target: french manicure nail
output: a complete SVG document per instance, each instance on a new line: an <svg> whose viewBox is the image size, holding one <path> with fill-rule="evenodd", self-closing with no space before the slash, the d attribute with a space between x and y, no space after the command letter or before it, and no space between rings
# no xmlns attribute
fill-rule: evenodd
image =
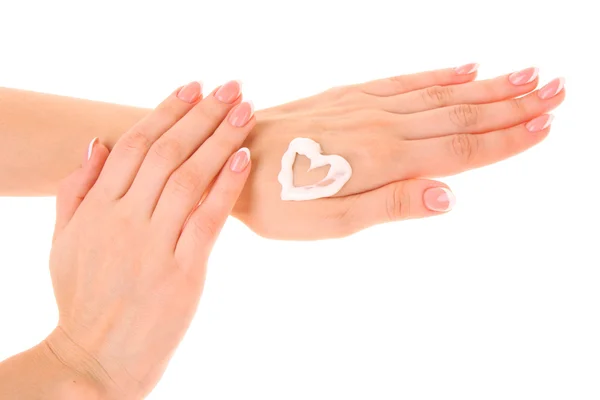
<svg viewBox="0 0 600 400"><path fill-rule="evenodd" d="M515 85L522 85L527 84L533 82L537 78L539 70L534 67L530 67L532 68L527 68L517 72L512 73L509 77L510 82Z"/></svg>
<svg viewBox="0 0 600 400"><path fill-rule="evenodd" d="M250 160L250 153L249 149L244 147L237 151L232 160L230 167L233 172L243 172L247 166Z"/></svg>
<svg viewBox="0 0 600 400"><path fill-rule="evenodd" d="M479 64L477 63L471 63L469 64L463 65L455 68L455 70L456 74L461 75L466 75L474 73L479 68Z"/></svg>
<svg viewBox="0 0 600 400"><path fill-rule="evenodd" d="M441 212L446 212L451 210L454 206L456 202L455 196L449 189L441 187L428 188L424 193L424 203L427 208L432 211Z"/></svg>
<svg viewBox="0 0 600 400"><path fill-rule="evenodd" d="M197 101L201 94L202 90L202 85L198 82L191 82L179 90L177 97L183 101L191 104Z"/></svg>
<svg viewBox="0 0 600 400"><path fill-rule="evenodd" d="M530 132L538 132L545 129L550 126L554 118L553 114L546 114L535 118L526 124L526 129Z"/></svg>
<svg viewBox="0 0 600 400"><path fill-rule="evenodd" d="M543 87L538 91L538 96L542 99L548 99L553 97L562 91L565 83L565 79L561 77L562 78L557 78L551 81Z"/></svg>
<svg viewBox="0 0 600 400"><path fill-rule="evenodd" d="M87 153L87 158L88 162L90 160L92 155L93 155L93 150L95 145L98 140L98 137L96 137L89 143Z"/></svg>
<svg viewBox="0 0 600 400"><path fill-rule="evenodd" d="M231 81L226 83L217 90L214 95L219 101L229 104L234 102L239 96L241 92L241 83L238 81Z"/></svg>
<svg viewBox="0 0 600 400"><path fill-rule="evenodd" d="M236 127L242 127L247 124L252 117L254 112L254 108L252 103L248 101L244 101L235 107L231 112L228 118L230 124Z"/></svg>

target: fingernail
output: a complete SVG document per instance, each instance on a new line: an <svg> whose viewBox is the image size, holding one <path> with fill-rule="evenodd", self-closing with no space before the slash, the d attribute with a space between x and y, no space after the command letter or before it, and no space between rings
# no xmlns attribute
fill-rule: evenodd
<svg viewBox="0 0 600 400"><path fill-rule="evenodd" d="M249 149L244 147L237 151L232 160L230 167L233 172L243 172L247 166L250 160L250 153Z"/></svg>
<svg viewBox="0 0 600 400"><path fill-rule="evenodd" d="M539 71L538 68L533 67L527 68L517 72L512 73L509 77L510 82L515 85L522 85L530 83L536 79Z"/></svg>
<svg viewBox="0 0 600 400"><path fill-rule="evenodd" d="M530 132L538 132L547 128L552 122L555 117L551 114L546 114L535 118L526 124L526 129Z"/></svg>
<svg viewBox="0 0 600 400"><path fill-rule="evenodd" d="M202 91L202 85L198 82L192 82L181 88L177 95L178 98L186 102L191 104L197 101Z"/></svg>
<svg viewBox="0 0 600 400"><path fill-rule="evenodd" d="M428 189L424 192L424 201L425 205L429 210L439 212L446 212L451 210L455 204L456 200L452 192L448 189L441 187L436 187Z"/></svg>
<svg viewBox="0 0 600 400"><path fill-rule="evenodd" d="M455 68L455 70L456 74L461 75L466 75L474 73L479 68L479 64L477 63L471 63L469 64L463 65Z"/></svg>
<svg viewBox="0 0 600 400"><path fill-rule="evenodd" d="M229 104L235 101L239 96L241 92L241 83L238 81L230 81L223 85L216 91L214 96L221 102Z"/></svg>
<svg viewBox="0 0 600 400"><path fill-rule="evenodd" d="M248 121L252 118L254 110L253 104L249 101L245 101L235 107L231 112L228 118L230 124L236 127L242 127L248 123Z"/></svg>
<svg viewBox="0 0 600 400"><path fill-rule="evenodd" d="M90 160L92 155L93 155L93 150L97 141L98 141L98 137L95 137L90 143L88 146L87 154L87 158L88 162Z"/></svg>
<svg viewBox="0 0 600 400"><path fill-rule="evenodd" d="M557 78L551 81L543 87L538 91L538 96L542 99L548 99L553 97L559 93L564 87L565 79L561 77L562 78Z"/></svg>

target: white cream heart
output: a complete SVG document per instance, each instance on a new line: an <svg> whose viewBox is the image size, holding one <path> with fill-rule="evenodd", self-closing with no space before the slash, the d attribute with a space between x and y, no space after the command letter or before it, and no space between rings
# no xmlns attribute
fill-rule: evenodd
<svg viewBox="0 0 600 400"><path fill-rule="evenodd" d="M323 155L321 147L317 142L307 138L296 138L291 141L287 150L282 157L281 166L281 170L278 176L278 180L282 186L281 195L281 200L291 200L296 201L311 200L325 197L329 197L337 193L346 183L350 178L352 174L352 170L350 164L342 157L338 155ZM328 165L331 166L326 177L316 184L297 187L293 185L293 166L297 154L303 155L310 159L310 166L309 171L316 168ZM332 182L326 185L323 183L330 181Z"/></svg>

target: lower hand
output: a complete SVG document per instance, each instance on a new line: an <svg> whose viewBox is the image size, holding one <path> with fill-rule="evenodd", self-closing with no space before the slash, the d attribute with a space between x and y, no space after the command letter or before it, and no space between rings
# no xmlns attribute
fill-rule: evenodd
<svg viewBox="0 0 600 400"><path fill-rule="evenodd" d="M562 103L565 96L562 80L556 79L534 92L538 84L537 70L532 68L493 79L473 82L476 76L471 65L461 69L448 69L403 76L332 89L318 95L256 113L258 124L246 143L256 157L253 171L233 214L262 236L280 239L314 239L346 236L370 226L384 222L438 215L450 209L453 196L443 183L423 178L447 176L494 163L515 155L541 142L549 133L551 117L545 114ZM282 201L277 176L280 169L281 158L291 140L297 137L309 137L321 144L325 153L341 155L349 161L353 169L353 176L335 197L302 202ZM319 181L327 172L308 172L308 161L297 158L293 177L297 186Z"/></svg>
<svg viewBox="0 0 600 400"><path fill-rule="evenodd" d="M153 389L189 325L203 288L207 260L213 244L242 189L250 170L248 153L242 149L237 152L255 123L250 104L240 102L239 83L230 82L205 98L200 98L199 84L193 83L173 94L121 138L111 151L99 143L91 145L89 158L82 167L62 183L57 199L57 219L50 263L51 274L59 311L59 325L46 341L58 359L77 374L92 380L103 398L141 398Z"/></svg>

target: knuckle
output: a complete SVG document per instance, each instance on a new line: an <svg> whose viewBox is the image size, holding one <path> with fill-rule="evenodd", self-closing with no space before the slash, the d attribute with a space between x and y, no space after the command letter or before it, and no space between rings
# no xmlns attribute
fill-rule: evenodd
<svg viewBox="0 0 600 400"><path fill-rule="evenodd" d="M191 231L193 236L197 242L204 242L208 240L217 236L220 230L220 224L219 220L215 216L200 209L198 209L193 217L189 220L188 225L190 225Z"/></svg>
<svg viewBox="0 0 600 400"><path fill-rule="evenodd" d="M213 143L210 144L215 146L210 150L216 160L219 160L220 165L225 164L227 158L235 152L240 146L245 136L243 137L235 132L223 132L222 131L223 135L219 134L215 135Z"/></svg>
<svg viewBox="0 0 600 400"><path fill-rule="evenodd" d="M151 145L151 141L140 126L135 126L123 139L123 147L126 151L143 152L143 153L147 152Z"/></svg>
<svg viewBox="0 0 600 400"><path fill-rule="evenodd" d="M474 126L479 122L480 114L480 107L476 105L468 104L463 104L452 107L450 110L450 119L457 127L462 128L466 128Z"/></svg>
<svg viewBox="0 0 600 400"><path fill-rule="evenodd" d="M395 185L392 189L390 194L387 199L386 210L389 221L396 221L401 220L407 218L409 213L410 207L410 198L404 189L404 185Z"/></svg>
<svg viewBox="0 0 600 400"><path fill-rule="evenodd" d="M451 141L451 150L454 156L458 157L460 161L464 164L471 164L477 152L478 152L479 140L476 135L468 134L458 134L454 135Z"/></svg>
<svg viewBox="0 0 600 400"><path fill-rule="evenodd" d="M426 89L422 92L426 103L432 105L436 107L444 107L450 105L453 95L453 91L452 87L448 86L433 86Z"/></svg>
<svg viewBox="0 0 600 400"><path fill-rule="evenodd" d="M203 177L199 172L194 170L190 168L181 168L174 172L170 180L173 188L176 192L190 193L194 193L202 185Z"/></svg>
<svg viewBox="0 0 600 400"><path fill-rule="evenodd" d="M212 104L206 104L203 106L198 106L194 108L198 118L205 122L201 122L199 126L202 126L202 124L207 124L204 126L210 126L214 128L216 125L223 121L227 113L228 109L227 107L219 106ZM201 102L200 105L204 105Z"/></svg>
<svg viewBox="0 0 600 400"><path fill-rule="evenodd" d="M166 101L161 104L156 108L155 113L160 114L160 120L169 121L174 121L179 119L182 113L182 108L180 104L176 102L172 101Z"/></svg>
<svg viewBox="0 0 600 400"><path fill-rule="evenodd" d="M393 76L395 77L390 77L389 80L393 86L395 91L402 93L407 91L407 85L406 78L403 76Z"/></svg>
<svg viewBox="0 0 600 400"><path fill-rule="evenodd" d="M61 180L58 185L57 190L57 198L61 198L61 197L69 195L72 191L73 186L74 182L74 174L72 174L67 177Z"/></svg>
<svg viewBox="0 0 600 400"><path fill-rule="evenodd" d="M510 112L520 118L524 118L527 114L527 111L525 103L523 98L515 98L510 100L509 99Z"/></svg>
<svg viewBox="0 0 600 400"><path fill-rule="evenodd" d="M172 139L168 139L164 138L156 142L152 147L152 152L154 157L160 160L171 162L175 161L180 160L183 154L182 146L179 141Z"/></svg>

